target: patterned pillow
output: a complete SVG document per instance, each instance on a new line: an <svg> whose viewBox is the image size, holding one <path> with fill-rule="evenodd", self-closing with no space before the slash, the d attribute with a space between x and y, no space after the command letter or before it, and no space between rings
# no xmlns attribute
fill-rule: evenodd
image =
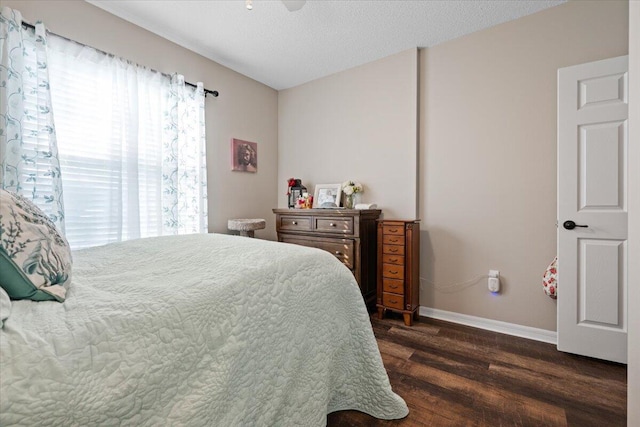
<svg viewBox="0 0 640 427"><path fill-rule="evenodd" d="M12 299L29 299L37 301L50 300L64 301L66 292L64 285L70 280L72 260L69 244L45 214L31 202L16 194L0 189L0 285Z"/></svg>

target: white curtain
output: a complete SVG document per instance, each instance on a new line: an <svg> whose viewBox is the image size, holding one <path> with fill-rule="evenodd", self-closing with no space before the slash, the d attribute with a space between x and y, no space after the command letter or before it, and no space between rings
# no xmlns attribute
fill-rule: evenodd
<svg viewBox="0 0 640 427"><path fill-rule="evenodd" d="M205 129L205 96L203 84L199 82L195 90L185 85L184 76L174 75L171 80L171 87L169 101L169 122L165 129L163 149L163 216L164 232L168 234L179 234L207 231L207 221Z"/></svg>
<svg viewBox="0 0 640 427"><path fill-rule="evenodd" d="M33 201L46 213L64 234L65 224L61 171L58 158L57 140L51 101L49 78L49 65L47 44L48 38L43 23L36 23L35 30L22 28L22 17L19 11L2 6L0 16L0 187L19 194Z"/></svg>
<svg viewBox="0 0 640 427"><path fill-rule="evenodd" d="M207 231L206 210L206 179L204 157L204 90L185 87L183 78L172 79L167 76L74 42L51 36L50 44L51 91L57 126L61 167L64 178L67 238L74 249L142 237Z"/></svg>

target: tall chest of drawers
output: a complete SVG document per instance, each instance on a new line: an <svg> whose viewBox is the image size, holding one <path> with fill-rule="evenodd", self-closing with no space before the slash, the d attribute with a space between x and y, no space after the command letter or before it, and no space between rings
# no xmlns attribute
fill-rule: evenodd
<svg viewBox="0 0 640 427"><path fill-rule="evenodd" d="M380 216L382 210L325 209L272 209L276 216L276 229L278 237L278 241L319 248L331 253L351 270L358 283L367 306L373 308L376 299L377 273L376 265L377 253L376 221Z"/></svg>
<svg viewBox="0 0 640 427"><path fill-rule="evenodd" d="M404 323L408 326L412 325L413 318L417 316L417 311L419 307L419 271L420 229L418 220L379 220L377 225L378 255L377 309L379 318L383 317L386 310L401 312L404 318Z"/></svg>

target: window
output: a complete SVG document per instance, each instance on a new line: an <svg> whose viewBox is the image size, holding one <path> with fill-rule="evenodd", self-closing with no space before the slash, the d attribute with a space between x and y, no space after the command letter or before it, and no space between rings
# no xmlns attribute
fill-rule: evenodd
<svg viewBox="0 0 640 427"><path fill-rule="evenodd" d="M63 186L66 232L71 248L76 249L136 238L172 234L177 231L166 217L167 206L163 204L168 191L163 174L164 162L174 155L166 150L171 148L171 134L170 111L176 101L171 95L171 78L167 76L59 37L49 36L49 75ZM181 230L206 232L206 208L195 217L204 221ZM193 138L202 141L202 158L204 158L204 129L201 134ZM205 198L206 182L203 177L199 177L205 186L199 197Z"/></svg>

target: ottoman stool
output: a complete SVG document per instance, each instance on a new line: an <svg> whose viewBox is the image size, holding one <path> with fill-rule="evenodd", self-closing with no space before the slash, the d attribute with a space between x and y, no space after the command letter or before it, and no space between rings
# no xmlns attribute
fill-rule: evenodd
<svg viewBox="0 0 640 427"><path fill-rule="evenodd" d="M263 219L228 219L228 229L234 231L239 231L241 236L249 237L254 238L254 231L260 229L264 229L266 225L266 221Z"/></svg>

